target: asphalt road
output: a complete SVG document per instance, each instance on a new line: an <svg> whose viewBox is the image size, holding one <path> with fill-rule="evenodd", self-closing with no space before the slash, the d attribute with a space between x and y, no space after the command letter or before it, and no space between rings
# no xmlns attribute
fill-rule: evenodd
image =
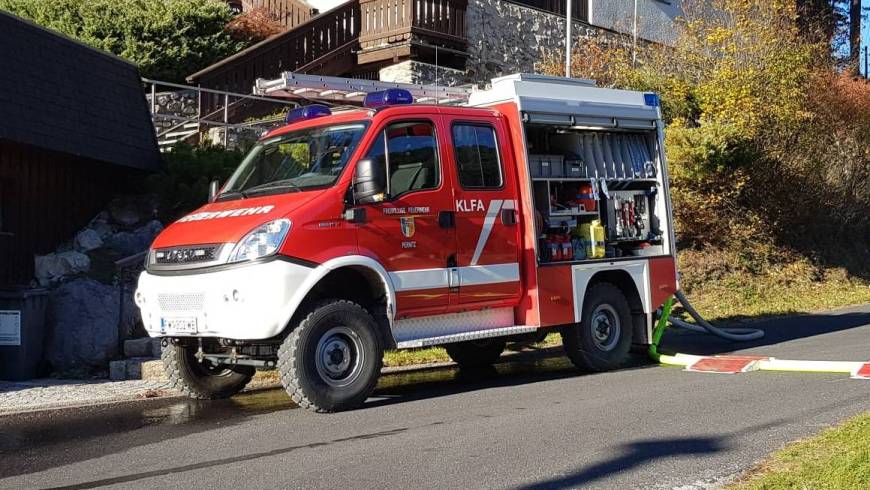
<svg viewBox="0 0 870 490"><path fill-rule="evenodd" d="M688 373L675 368L646 365L607 374L579 375L563 357L505 365L487 373L467 374L453 369L385 377L364 409L324 416L294 408L282 391L272 390L218 402L164 400L0 418L0 488L92 487L139 488L574 488L704 488L720 484L787 442L809 435L870 407L870 382L839 375L758 372L736 375ZM768 336L745 351L781 357L839 360L870 360L870 306L825 314L761 321ZM669 335L663 344L690 353L727 352L736 345L689 333Z"/></svg>

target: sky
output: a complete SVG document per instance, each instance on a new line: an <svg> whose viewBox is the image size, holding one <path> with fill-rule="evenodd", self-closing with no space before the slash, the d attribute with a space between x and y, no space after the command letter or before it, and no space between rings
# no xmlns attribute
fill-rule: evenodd
<svg viewBox="0 0 870 490"><path fill-rule="evenodd" d="M862 19L862 57L863 55L863 50L865 46L870 46L870 15L868 18ZM862 6L865 8L870 8L870 0L862 0ZM861 69L865 76L868 76L868 74L864 72L864 68L863 57L862 58Z"/></svg>

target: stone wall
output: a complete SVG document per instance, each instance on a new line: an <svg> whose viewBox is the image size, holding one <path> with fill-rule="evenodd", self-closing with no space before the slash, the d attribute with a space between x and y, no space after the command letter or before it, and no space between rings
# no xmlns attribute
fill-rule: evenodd
<svg viewBox="0 0 870 490"><path fill-rule="evenodd" d="M174 120L168 117L159 117L162 116L172 116L178 118L190 118L195 120L198 116L197 93L195 90L182 90L171 92L158 92L155 97L154 114L158 115L154 119L154 125L159 133L173 126L178 125L180 121ZM149 106L152 107L151 95L150 93L145 95Z"/></svg>
<svg viewBox="0 0 870 490"><path fill-rule="evenodd" d="M412 60L408 60L403 62L380 69L379 77L381 81L400 83L425 84L436 84L436 80L439 85L452 86L465 84L470 81L464 71L450 68L440 67L430 64Z"/></svg>
<svg viewBox="0 0 870 490"><path fill-rule="evenodd" d="M542 58L547 55L564 56L565 18L539 10L500 0L469 0L466 17L469 57L466 64L466 77L469 82L484 85L492 78L518 72L533 73ZM588 24L575 21L572 30L573 43L577 43L605 32Z"/></svg>
<svg viewBox="0 0 870 490"><path fill-rule="evenodd" d="M683 15L682 1L641 0L637 1L637 32L640 39L671 45L675 42L676 34L674 23L677 18ZM590 17L589 22L597 26L628 34L632 32L634 21L634 0L590 0Z"/></svg>

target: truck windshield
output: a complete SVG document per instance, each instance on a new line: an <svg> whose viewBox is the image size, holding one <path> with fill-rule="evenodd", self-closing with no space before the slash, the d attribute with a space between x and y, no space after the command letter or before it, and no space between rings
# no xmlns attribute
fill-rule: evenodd
<svg viewBox="0 0 870 490"><path fill-rule="evenodd" d="M368 124L359 123L309 128L291 132L259 142L248 154L231 177L219 198L223 200L260 195L307 190L332 186L341 174Z"/></svg>

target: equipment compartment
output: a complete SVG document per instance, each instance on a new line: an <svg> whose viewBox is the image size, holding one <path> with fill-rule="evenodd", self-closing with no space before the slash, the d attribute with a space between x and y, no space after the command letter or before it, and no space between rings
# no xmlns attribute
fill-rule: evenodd
<svg viewBox="0 0 870 490"><path fill-rule="evenodd" d="M656 133L651 131L591 130L528 124L526 128L529 169L534 191L539 259L542 263L559 263L636 256L652 256L666 254L660 222L667 209L659 198L660 180L660 167L657 155Z"/></svg>

